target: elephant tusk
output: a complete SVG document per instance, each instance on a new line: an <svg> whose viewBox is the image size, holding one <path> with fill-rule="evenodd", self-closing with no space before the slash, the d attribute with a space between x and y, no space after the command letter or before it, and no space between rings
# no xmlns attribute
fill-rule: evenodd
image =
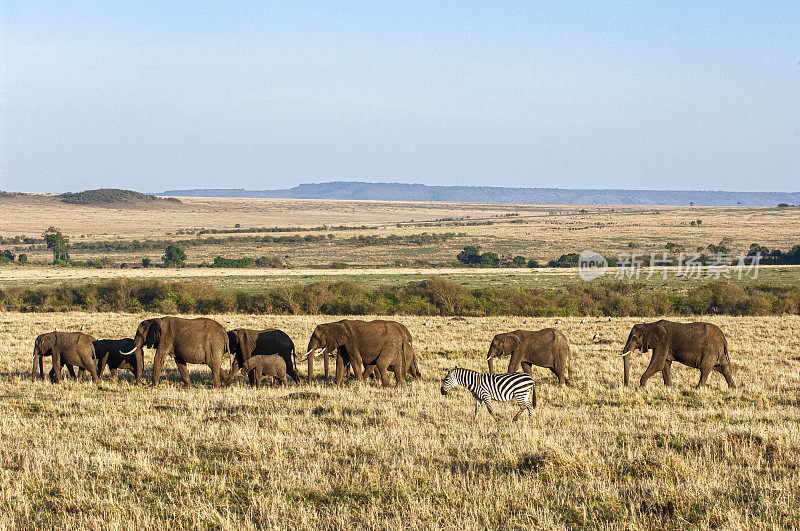
<svg viewBox="0 0 800 531"><path fill-rule="evenodd" d="M134 347L135 348L128 352L120 352L121 355L129 355L135 352L136 350L136 348Z"/></svg>
<svg viewBox="0 0 800 531"><path fill-rule="evenodd" d="M623 357L628 355L633 351L625 351L627 352L622 352L624 353L618 355L619 357Z"/></svg>

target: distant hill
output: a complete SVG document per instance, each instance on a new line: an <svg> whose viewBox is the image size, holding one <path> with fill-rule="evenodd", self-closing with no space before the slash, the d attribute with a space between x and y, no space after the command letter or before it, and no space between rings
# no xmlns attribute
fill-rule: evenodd
<svg viewBox="0 0 800 531"><path fill-rule="evenodd" d="M482 187L460 186L431 186L420 184L345 182L340 181L314 184L304 184L288 189L255 191L240 189L212 189L170 190L156 195L173 196L315 199L425 201L559 204L659 205L683 206L692 203L699 206L751 206L774 207L781 203L800 204L800 192L751 192L655 190L579 189Z"/></svg>
<svg viewBox="0 0 800 531"><path fill-rule="evenodd" d="M175 198L164 198L129 190L115 189L97 189L95 190L88 190L76 193L65 193L57 196L62 202L71 204L97 206L110 206L162 202L171 202L180 203L180 200Z"/></svg>

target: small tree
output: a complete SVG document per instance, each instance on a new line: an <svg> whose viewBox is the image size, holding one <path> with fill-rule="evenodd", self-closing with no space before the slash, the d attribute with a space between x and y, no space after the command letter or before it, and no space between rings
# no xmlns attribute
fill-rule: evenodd
<svg viewBox="0 0 800 531"><path fill-rule="evenodd" d="M143 258L141 262L141 266L144 268L148 268L151 267L152 263L152 260L149 258Z"/></svg>
<svg viewBox="0 0 800 531"><path fill-rule="evenodd" d="M698 226L702 224L702 220L701 219L697 219L699 220L696 220L696 223Z"/></svg>
<svg viewBox="0 0 800 531"><path fill-rule="evenodd" d="M175 243L171 243L166 247L164 255L162 258L165 267L180 267L185 265L186 257L184 249L179 245Z"/></svg>
<svg viewBox="0 0 800 531"><path fill-rule="evenodd" d="M17 260L19 264L25 264L28 262L28 258L27 254L22 253L18 255Z"/></svg>
<svg viewBox="0 0 800 531"><path fill-rule="evenodd" d="M0 262L13 262L15 258L15 255L9 250L5 250L0 252Z"/></svg>
<svg viewBox="0 0 800 531"><path fill-rule="evenodd" d="M483 253L480 257L480 264L485 267L497 267L500 263L500 259L497 253L492 252Z"/></svg>
<svg viewBox="0 0 800 531"><path fill-rule="evenodd" d="M463 251L459 252L456 258L460 262L465 264L472 265L480 263L481 259L480 251L482 247L478 246L465 246Z"/></svg>
<svg viewBox="0 0 800 531"><path fill-rule="evenodd" d="M525 257L523 256L518 256L520 255L516 256L512 259L512 263L513 267L517 267L519 268L526 267L527 261Z"/></svg>
<svg viewBox="0 0 800 531"><path fill-rule="evenodd" d="M51 250L53 254L53 263L64 263L69 262L70 258L68 253L69 245L69 239L60 232L60 230L53 226L51 226L42 234L45 241L47 248Z"/></svg>

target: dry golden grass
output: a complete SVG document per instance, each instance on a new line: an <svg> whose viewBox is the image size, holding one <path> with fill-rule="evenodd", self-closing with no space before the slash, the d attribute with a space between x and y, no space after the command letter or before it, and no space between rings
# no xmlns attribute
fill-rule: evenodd
<svg viewBox="0 0 800 531"><path fill-rule="evenodd" d="M559 325L572 343L574 386L559 389L544 370L537 371L539 406L532 421L495 424L485 411L473 422L473 401L464 390L443 398L438 391L443 371L456 364L485 371L485 351L494 332L554 325L554 319L482 318L452 321L446 318L398 317L412 331L424 378L401 390L353 384L339 388L321 383L278 389L250 389L241 382L226 390L210 389L210 370L196 366L191 374L198 388L182 389L171 361L167 378L158 389L104 381L100 390L88 382L54 385L29 379L34 336L43 331L85 329L98 337L129 336L143 315L109 314L0 314L0 527L126 529L185 527L239 529L276 528L558 528L582 526L608 528L672 527L727 528L797 528L800 524L800 431L797 388L800 317L711 318L728 336L738 389L728 391L720 375L711 375L709 389L694 390L698 372L674 366L674 388L666 389L657 377L643 390L622 387L620 349L635 319L595 320L564 319ZM215 315L220 322L250 327L277 326L287 331L302 351L313 327L325 317ZM644 371L648 356L634 358L635 377ZM496 408L507 420L517 408L509 404ZM599 330L601 343L590 339Z"/></svg>
<svg viewBox="0 0 800 531"><path fill-rule="evenodd" d="M752 242L787 250L798 243L796 227L800 221L800 209L709 207L671 207L548 205L523 205L480 203L439 203L266 199L182 198L183 204L156 204L145 209L93 207L64 204L52 197L31 195L0 200L0 236L40 236L49 225L58 227L75 242L104 240L187 239L195 236L175 234L178 230L191 228L232 229L236 223L244 227L277 227L364 226L368 229L330 231L336 240L296 244L238 242L227 245L206 245L187 248L188 262L210 261L217 255L229 257L287 256L291 267L322 266L338 260L355 266L392 266L399 260L421 259L439 263L453 261L457 252L466 245L476 245L509 256L519 254L545 262L566 253L590 249L612 256L628 252L663 252L668 241L692 250L722 241L735 252L746 251ZM443 243L423 246L386 245L363 247L340 242L356 235L414 235L424 231L464 233ZM107 253L73 250L72 258L82 260L108 255L115 261L138 262L146 256L159 263L163 250ZM437 224L420 227L407 222L467 217L471 220L494 221L495 225L455 226ZM50 257L45 250L27 251L30 260L46 260ZM702 225L691 227L689 221L702 219ZM518 217L502 218L508 213L519 213ZM632 242L640 247L632 249L627 246ZM325 235L323 230L310 234Z"/></svg>

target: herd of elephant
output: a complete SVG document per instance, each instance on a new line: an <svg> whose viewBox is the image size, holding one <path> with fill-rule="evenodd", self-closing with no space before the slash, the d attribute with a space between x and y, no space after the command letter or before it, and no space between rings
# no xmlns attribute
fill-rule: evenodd
<svg viewBox="0 0 800 531"><path fill-rule="evenodd" d="M129 370L139 384L144 368L143 348L155 349L151 384L158 385L166 356L173 357L185 386L191 386L187 364L204 364L211 367L213 386L230 385L240 370L247 375L251 385L258 386L265 376L270 376L279 384L287 384L287 376L298 382L294 343L286 333L277 329L258 330L244 329L226 330L220 323L208 318L189 319L170 316L145 320L140 323L133 338L111 340L95 338L82 332L47 332L36 337L33 359L33 377L38 361L40 377L44 378L43 357L52 357L51 382L59 382L64 364L72 377L79 378L85 370L97 384L106 366L116 380L118 370ZM336 366L335 381L339 385L351 370L359 381L377 373L384 387L390 384L388 373L393 372L397 386L404 385L407 373L416 379L421 377L408 329L398 322L383 320L366 321L346 319L317 326L311 336L305 355L308 361L308 382L314 379L314 358L323 355L325 378L329 378L329 359L334 354ZM709 323L682 323L661 320L634 325L622 351L625 385L629 384L629 358L632 351L653 352L648 366L640 380L640 386L660 370L666 385L671 385L670 364L675 361L700 370L699 386L704 385L711 371L719 371L731 388L735 386L731 373L726 339L719 327ZM497 334L492 340L487 357L489 373L494 373L494 358L510 356L507 372L514 372L521 367L530 376L534 365L551 370L561 384L568 383L571 371L569 342L562 332L551 327L536 331L519 330ZM220 365L226 356L230 358L230 368L225 374Z"/></svg>

